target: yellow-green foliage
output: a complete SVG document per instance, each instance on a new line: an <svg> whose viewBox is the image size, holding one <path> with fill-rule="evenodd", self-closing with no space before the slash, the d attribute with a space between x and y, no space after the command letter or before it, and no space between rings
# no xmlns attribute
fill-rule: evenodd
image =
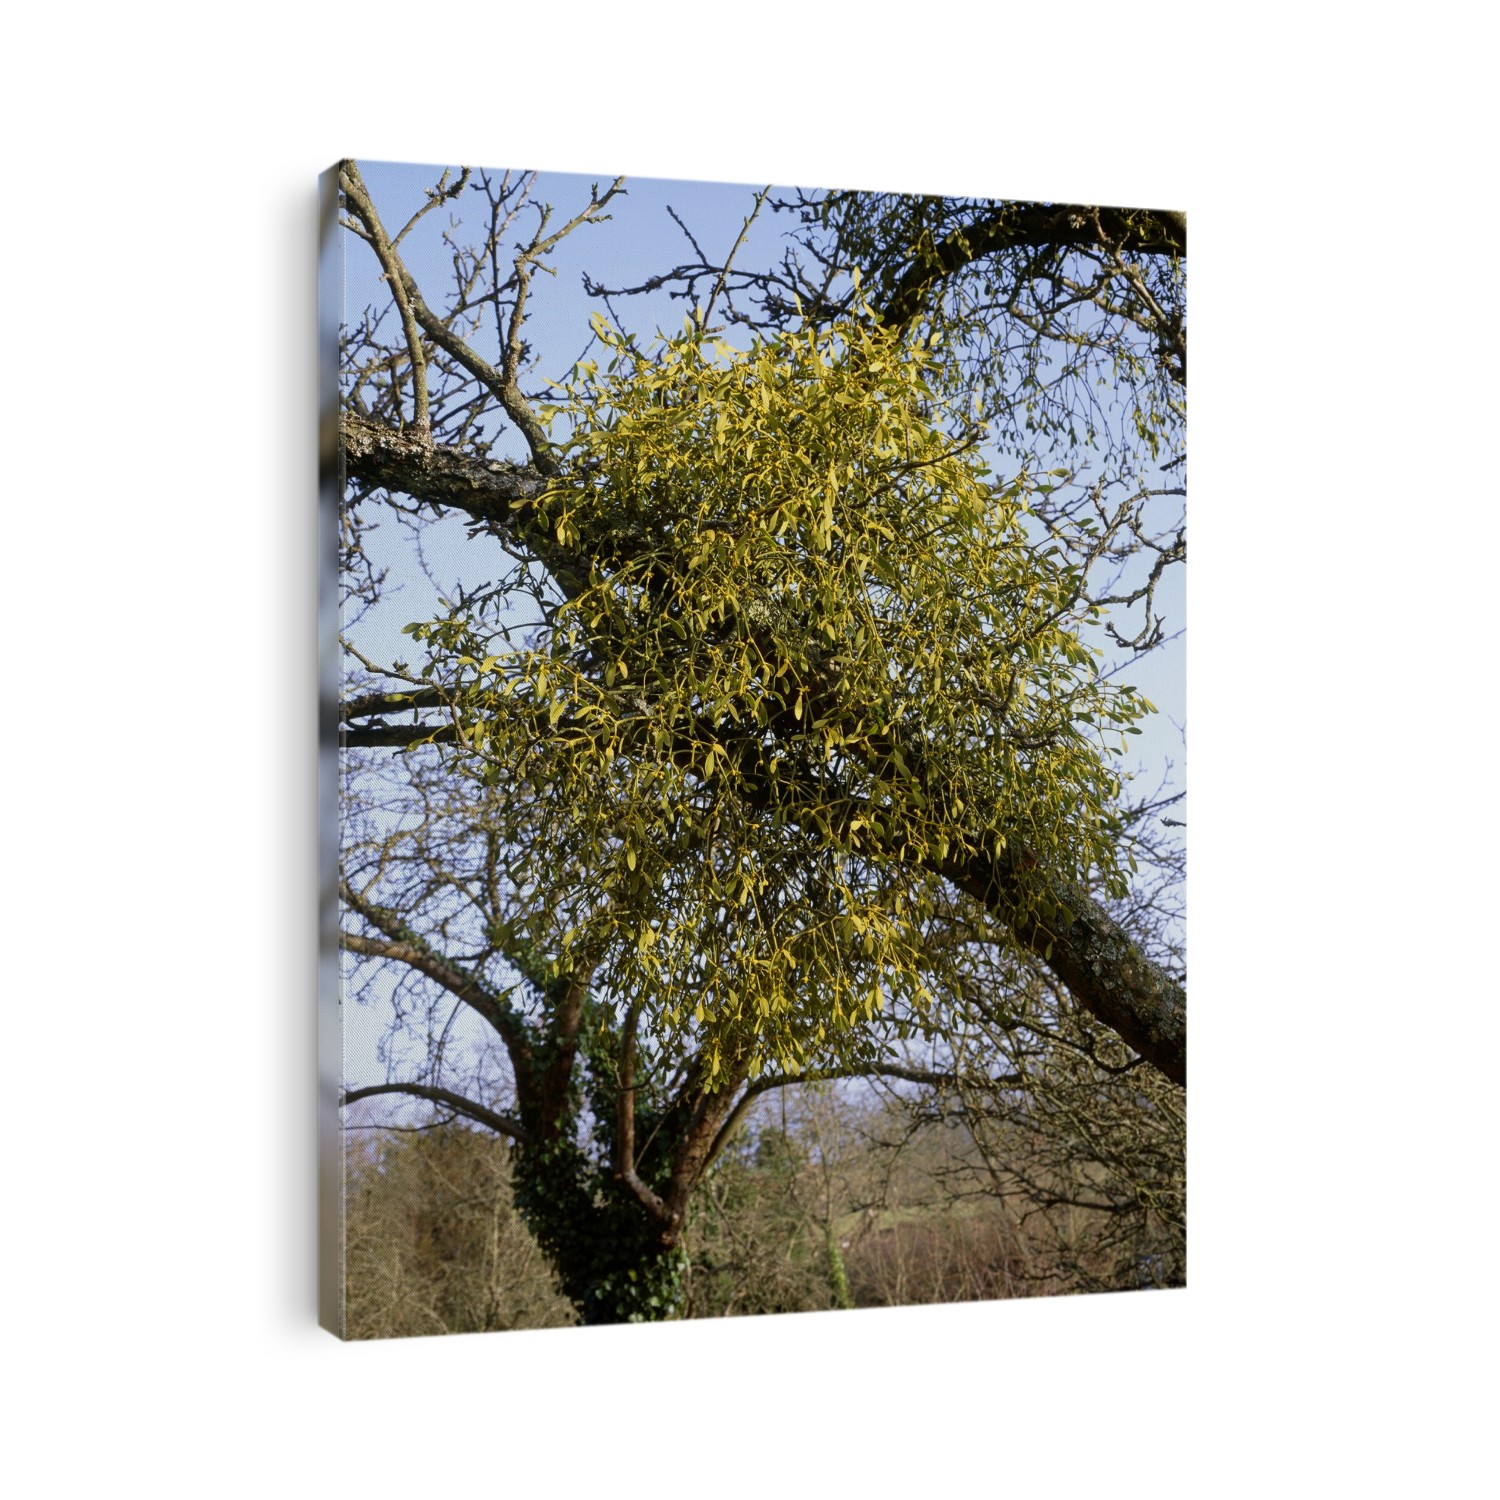
<svg viewBox="0 0 1500 1500"><path fill-rule="evenodd" d="M1118 789L1099 747L1145 710L1140 700L1102 685L1077 631L1072 577L1039 554L1022 521L1028 477L997 484L968 441L946 434L926 375L931 352L864 325L789 335L736 352L694 330L645 352L597 325L606 365L581 364L552 414L566 476L518 517L573 560L566 597L533 647L501 650L469 614L421 629L458 704L465 738L520 856L517 913L507 937L563 969L588 960L620 1004L640 1003L657 1045L701 1044L710 1072L813 1065L860 1049L862 1024L894 998L917 1012L944 976L925 936L941 869L1017 838L1056 868L1114 872L1109 809Z"/></svg>

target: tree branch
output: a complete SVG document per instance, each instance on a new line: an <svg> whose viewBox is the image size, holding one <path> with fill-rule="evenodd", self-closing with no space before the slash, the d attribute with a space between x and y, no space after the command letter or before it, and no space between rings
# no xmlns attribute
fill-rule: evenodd
<svg viewBox="0 0 1500 1500"><path fill-rule="evenodd" d="M459 738L453 722L435 724L419 722L391 725L382 722L385 715L406 714L425 709L450 707L448 697L437 688L422 688L407 691L366 693L340 704L340 744L349 747L388 747L403 748L424 743L453 743ZM354 719L375 720L379 722L351 724Z"/></svg>
<svg viewBox="0 0 1500 1500"><path fill-rule="evenodd" d="M536 471L546 479L560 472L546 436L519 387L520 336L530 269L565 236L581 224L598 218L599 211L619 192L625 179L617 179L601 198L595 188L588 206L564 227L544 239L540 233L515 257L518 289L502 356L502 369L497 369L482 357L425 303L417 283L384 233L380 218L361 181L356 163L346 160L340 167L340 183L347 201L385 270L405 326L414 321L431 340L492 393L522 433L531 452Z"/></svg>
<svg viewBox="0 0 1500 1500"><path fill-rule="evenodd" d="M640 1001L629 1008L623 1031L620 1051L614 1169L615 1175L652 1217L668 1227L672 1226L673 1217L665 1202L640 1179L636 1171L634 1130L635 1122L635 1040Z"/></svg>
<svg viewBox="0 0 1500 1500"><path fill-rule="evenodd" d="M410 281L369 197L355 161L345 161L340 167L340 183L349 202L365 226L368 240L379 259L398 311L411 360L413 380L414 428L419 438L430 441L431 429L426 372L426 356L413 308Z"/></svg>
<svg viewBox="0 0 1500 1500"><path fill-rule="evenodd" d="M981 854L944 868L942 873L1008 923L1014 937L1057 975L1081 1004L1174 1082L1186 1086L1186 995L1182 986L1141 952L1127 933L1080 886L1042 867L1019 841L1007 843L997 857Z"/></svg>
<svg viewBox="0 0 1500 1500"><path fill-rule="evenodd" d="M1131 253L1187 255L1186 216L1180 213L1026 203L998 203L991 214L955 231L936 244L928 242L875 306L883 322L902 325L919 316L932 289L941 281L986 256L1013 248L1034 247L1101 248L1100 235L1108 235L1112 244Z"/></svg>
<svg viewBox="0 0 1500 1500"><path fill-rule="evenodd" d="M450 724L445 726L361 726L340 729L340 744L345 747L358 748L408 748L420 744L439 743L448 744L457 742L458 736L454 726Z"/></svg>
<svg viewBox="0 0 1500 1500"><path fill-rule="evenodd" d="M519 375L523 347L521 337L525 306L529 293L531 270L565 237L584 223L598 220L600 211L622 188L625 179L621 176L600 198L596 183L591 190L590 202L578 215L550 236L542 237L551 209L543 213L542 224L532 242L518 253L514 260L516 294L505 342L502 365L502 384L496 391L507 413L525 437L538 470L551 479L561 472L543 428L520 390Z"/></svg>
<svg viewBox="0 0 1500 1500"><path fill-rule="evenodd" d="M538 1085L539 1110L538 1130L545 1138L555 1136L565 1117L568 1094L579 1045L579 1035L594 968L589 966L567 977L558 987L561 992L555 1009L547 1056Z"/></svg>
<svg viewBox="0 0 1500 1500"><path fill-rule="evenodd" d="M493 524L507 535L518 534L518 515L511 502L534 500L545 490L547 479L534 467L475 457L461 449L442 445L426 446L380 422L346 411L341 418L341 435L350 479L409 495L430 504L461 509L478 520Z"/></svg>
<svg viewBox="0 0 1500 1500"><path fill-rule="evenodd" d="M731 271L735 259L754 221L759 214L771 189L769 184L757 194L751 211L744 221L742 228L719 273L706 304L700 325L707 328L716 300L724 288L725 282Z"/></svg>
<svg viewBox="0 0 1500 1500"><path fill-rule="evenodd" d="M443 957L391 911L363 898L341 879L340 894L345 903L385 936L384 940L346 931L340 934L343 948L366 956L387 958L416 969L477 1012L500 1036L511 1055L519 1079L529 1074L532 1057L530 1043L519 1018L478 977Z"/></svg>
<svg viewBox="0 0 1500 1500"><path fill-rule="evenodd" d="M522 1144L529 1142L530 1136L521 1123L444 1088L414 1083L389 1083L369 1086L346 1092L340 1102L346 1106L367 1098L395 1094L407 1095L445 1105L461 1115Z"/></svg>
<svg viewBox="0 0 1500 1500"><path fill-rule="evenodd" d="M340 714L343 719L375 717L387 714L404 713L424 708L449 707L449 699L437 688L429 687L398 691L384 691L368 693L343 701L340 705Z"/></svg>

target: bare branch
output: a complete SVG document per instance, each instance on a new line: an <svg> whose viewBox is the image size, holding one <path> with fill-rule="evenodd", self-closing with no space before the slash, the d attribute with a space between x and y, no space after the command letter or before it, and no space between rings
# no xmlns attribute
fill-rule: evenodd
<svg viewBox="0 0 1500 1500"><path fill-rule="evenodd" d="M928 295L943 280L986 256L1008 249L1033 246L1085 248L1097 244L1099 236L1108 233L1116 244L1140 254L1186 255L1186 220L1183 214L1030 203L998 203L988 216L963 227L936 244L927 239L877 307L884 322L900 324L909 322L921 313Z"/></svg>
<svg viewBox="0 0 1500 1500"><path fill-rule="evenodd" d="M545 478L555 477L559 470L544 433L517 384L520 348L519 337L525 298L525 283L520 287L505 346L504 369L497 370L449 327L450 319L441 318L426 303L417 284L397 252L390 245L353 162L345 162L339 179L371 245L375 247L404 317L407 311L430 340L484 385L496 397L525 437L538 473ZM595 189L588 206L568 224L549 237L538 236L519 254L516 264L518 275L553 248L560 239L580 224L600 217L599 210L622 188L622 177L601 198Z"/></svg>
<svg viewBox="0 0 1500 1500"><path fill-rule="evenodd" d="M346 931L341 934L342 945L349 951L403 963L430 978L482 1016L502 1038L520 1072L530 1068L531 1049L520 1019L506 1003L474 974L441 956L395 914L358 894L346 881L340 880L340 894L344 902L386 937L380 939Z"/></svg>
<svg viewBox="0 0 1500 1500"><path fill-rule="evenodd" d="M531 1137L521 1123L444 1088L416 1083L391 1082L386 1084L369 1086L345 1092L341 1102L345 1107L367 1098L396 1094L411 1096L447 1106L458 1114L520 1143L528 1143Z"/></svg>
<svg viewBox="0 0 1500 1500"><path fill-rule="evenodd" d="M421 439L431 441L431 425L426 371L427 359L407 285L409 280L364 185L356 163L351 160L340 164L340 184L347 199L364 226L367 238L379 259L400 316L412 366L414 414L414 429Z"/></svg>
<svg viewBox="0 0 1500 1500"><path fill-rule="evenodd" d="M449 170L444 170L436 187L427 191L427 200L422 207L415 211L391 242L392 248L397 248L415 225L433 209L443 203L453 201L460 195L470 179L471 169L466 166L460 169L459 177L450 186L448 182Z"/></svg>
<svg viewBox="0 0 1500 1500"><path fill-rule="evenodd" d="M591 189L590 202L579 214L550 236L542 236L548 218L545 211L536 237L515 256L516 295L505 343L501 385L496 391L507 413L524 435L538 469L549 478L556 477L560 470L544 431L518 386L522 349L521 333L529 291L531 270L566 236L583 224L608 220L600 212L623 187L624 177L619 177L601 197L596 185Z"/></svg>
<svg viewBox="0 0 1500 1500"><path fill-rule="evenodd" d="M753 207L745 219L741 230L720 271L703 312L701 323L704 328L708 326L715 302L723 289L736 257L751 227L762 208L771 189L769 184L757 194Z"/></svg>

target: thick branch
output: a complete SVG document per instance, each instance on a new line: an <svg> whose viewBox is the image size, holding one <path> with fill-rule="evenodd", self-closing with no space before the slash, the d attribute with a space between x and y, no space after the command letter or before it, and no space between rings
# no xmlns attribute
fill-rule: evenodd
<svg viewBox="0 0 1500 1500"><path fill-rule="evenodd" d="M459 509L514 536L520 528L511 502L537 499L547 484L545 477L534 467L474 457L461 449L440 445L431 447L381 423L346 411L341 418L341 432L349 479L403 493L428 503Z"/></svg>
<svg viewBox="0 0 1500 1500"><path fill-rule="evenodd" d="M409 748L415 745L433 743L455 743L458 737L454 725L442 726L407 725L403 726L378 725L342 728L340 732L340 744L345 747L360 748Z"/></svg>
<svg viewBox="0 0 1500 1500"><path fill-rule="evenodd" d="M566 1106L579 1044L579 1033L589 993L593 970L589 966L574 973L554 986L559 995L554 1011L547 1057L538 1086L539 1106L538 1130L546 1137L554 1136L559 1131L566 1116Z"/></svg>
<svg viewBox="0 0 1500 1500"><path fill-rule="evenodd" d="M614 1170L616 1176L651 1216L670 1228L673 1224L673 1216L666 1203L637 1175L635 1155L635 1047L639 1008L639 1001L630 1008L623 1031L620 1051Z"/></svg>
<svg viewBox="0 0 1500 1500"><path fill-rule="evenodd" d="M537 500L548 487L548 478L539 467L478 458L458 447L424 443L381 423L346 411L340 421L348 479L411 496L418 501L459 510L486 524L510 545L526 550L542 562L565 592L577 592L586 584L587 570L576 553L559 546L536 505L523 503Z"/></svg>
<svg viewBox="0 0 1500 1500"><path fill-rule="evenodd" d="M1023 203L998 204L992 215L962 227L935 244L927 243L877 306L883 322L902 325L919 316L935 284L990 254L1017 247L1101 248L1099 235L1108 235L1110 245L1128 253L1187 255L1186 215L1180 213Z"/></svg>
<svg viewBox="0 0 1500 1500"><path fill-rule="evenodd" d="M675 1230L680 1230L691 1195L723 1143L725 1121L736 1111L735 1096L746 1076L746 1067L743 1061L728 1064L711 1093L700 1083L696 1088L696 1099L686 1095L679 1103L690 1107L689 1121L675 1151L666 1194L666 1207Z"/></svg>
<svg viewBox="0 0 1500 1500"><path fill-rule="evenodd" d="M959 886L1006 920L1015 939L1043 960L1081 1004L1175 1083L1186 1085L1186 996L1181 984L1144 956L1126 932L1081 887L1040 866L1024 848L1009 843L998 857L977 856L943 871Z"/></svg>
<svg viewBox="0 0 1500 1500"><path fill-rule="evenodd" d="M424 743L453 743L459 737L452 721L438 724L418 722L392 725L384 722L385 715L409 714L416 710L448 707L448 698L437 689L426 688L402 692L372 692L348 700L340 705L340 744L346 747L384 747L403 748ZM354 723L353 720L374 721Z"/></svg>
<svg viewBox="0 0 1500 1500"><path fill-rule="evenodd" d="M524 1127L517 1121L443 1088L413 1083L390 1083L370 1086L346 1092L341 1103L349 1105L370 1097L395 1094L409 1095L447 1106L456 1113L485 1126L520 1143L526 1143L530 1138Z"/></svg>
<svg viewBox="0 0 1500 1500"><path fill-rule="evenodd" d="M449 700L439 689L430 687L396 691L382 691L363 694L340 703L340 715L344 719L377 717L388 714L404 713L423 708L448 707Z"/></svg>

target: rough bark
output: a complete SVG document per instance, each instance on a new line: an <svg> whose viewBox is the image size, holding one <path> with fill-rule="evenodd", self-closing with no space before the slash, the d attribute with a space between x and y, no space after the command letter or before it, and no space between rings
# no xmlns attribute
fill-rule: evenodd
<svg viewBox="0 0 1500 1500"><path fill-rule="evenodd" d="M511 501L536 499L548 481L533 467L479 458L458 449L439 444L429 444L420 437L347 412L340 420L348 477L366 485L399 491L434 505L459 508L478 519L510 529L514 518Z"/></svg>
<svg viewBox="0 0 1500 1500"><path fill-rule="evenodd" d="M1186 1085L1186 996L1182 986L1146 957L1119 924L1077 884L1039 866L1023 852L1009 847L996 859L977 857L945 871L956 884L1005 919L1016 940L1043 960L1081 1004L1175 1083Z"/></svg>

